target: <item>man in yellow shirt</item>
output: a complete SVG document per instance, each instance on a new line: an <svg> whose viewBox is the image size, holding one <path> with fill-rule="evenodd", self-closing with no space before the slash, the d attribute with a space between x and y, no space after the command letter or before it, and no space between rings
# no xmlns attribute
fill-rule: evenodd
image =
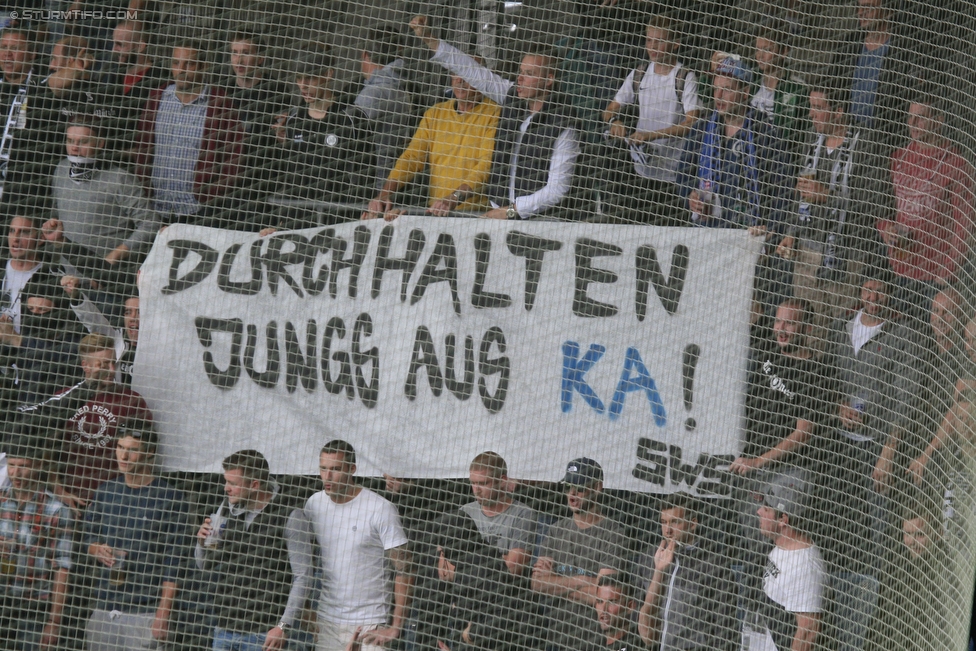
<svg viewBox="0 0 976 651"><path fill-rule="evenodd" d="M496 128L501 110L498 104L486 98L459 76L451 76L454 99L439 103L427 110L407 149L401 155L379 193L369 204L361 218L370 219L383 217L390 222L405 211L393 207L392 196L429 164L430 176L427 215L446 216L454 210L483 212L489 208L482 188L488 179L492 158Z"/></svg>

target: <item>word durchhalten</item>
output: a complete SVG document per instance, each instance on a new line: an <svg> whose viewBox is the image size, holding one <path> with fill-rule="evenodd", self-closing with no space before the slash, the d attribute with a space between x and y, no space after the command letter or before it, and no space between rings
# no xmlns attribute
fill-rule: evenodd
<svg viewBox="0 0 976 651"><path fill-rule="evenodd" d="M138 12L134 10L111 10L107 11L97 10L78 10L56 11L41 9L28 9L8 12L11 20L63 21L84 20L134 20L138 18Z"/></svg>

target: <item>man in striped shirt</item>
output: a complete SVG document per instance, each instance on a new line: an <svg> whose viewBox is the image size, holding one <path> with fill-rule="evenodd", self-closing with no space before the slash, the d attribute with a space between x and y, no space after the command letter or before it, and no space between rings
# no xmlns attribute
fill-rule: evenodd
<svg viewBox="0 0 976 651"><path fill-rule="evenodd" d="M7 466L11 484L0 491L0 626L0 646L5 649L56 648L60 632L72 552L72 518L70 510L44 489L42 474L42 451L40 441L21 429L20 436L7 447Z"/></svg>

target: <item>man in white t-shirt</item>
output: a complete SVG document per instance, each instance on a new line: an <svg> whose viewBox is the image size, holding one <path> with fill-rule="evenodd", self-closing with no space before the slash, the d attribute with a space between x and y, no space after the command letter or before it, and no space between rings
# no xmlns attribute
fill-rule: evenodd
<svg viewBox="0 0 976 651"><path fill-rule="evenodd" d="M766 628L764 637L749 646L749 651L812 651L816 646L820 629L825 573L819 550L808 535L799 528L804 516L810 491L810 483L804 470L794 470L781 475L772 482L758 511L762 533L774 542L763 576L764 603L761 610Z"/></svg>
<svg viewBox="0 0 976 651"><path fill-rule="evenodd" d="M460 509L471 518L485 541L499 549L510 572L517 576L525 576L534 549L538 517L535 511L513 497L505 461L497 452L487 451L476 456L469 467L469 476L475 501L465 505Z"/></svg>
<svg viewBox="0 0 976 651"><path fill-rule="evenodd" d="M628 147L633 164L610 188L611 201L617 204L614 208L626 211L623 216L630 221L669 225L681 212L681 205L675 185L677 169L686 137L698 116L699 108L697 77L677 60L676 54L679 43L671 18L657 15L648 22L646 33L646 49L650 60L630 72L603 115L608 124L610 137ZM636 103L638 107L636 125L625 125L620 118L620 110Z"/></svg>
<svg viewBox="0 0 976 651"><path fill-rule="evenodd" d="M31 277L42 265L41 255L39 247L40 239L39 223L33 218L17 214L9 220L7 236L9 258L5 264L0 297L0 318L7 319L13 322L15 332L20 333L20 318L21 310L20 293Z"/></svg>
<svg viewBox="0 0 976 651"><path fill-rule="evenodd" d="M318 627L317 651L344 651L357 628L361 628L360 639L364 650L379 650L401 635L409 605L413 579L410 571L411 557L397 511L391 503L355 483L356 459L354 448L344 440L332 440L323 447L320 454L320 474L324 489L312 496L305 505L305 514L311 523L320 549L320 566L323 572L322 587L317 613ZM391 619L389 609L391 591L387 571L387 562L393 565L394 577L392 592L394 606Z"/></svg>

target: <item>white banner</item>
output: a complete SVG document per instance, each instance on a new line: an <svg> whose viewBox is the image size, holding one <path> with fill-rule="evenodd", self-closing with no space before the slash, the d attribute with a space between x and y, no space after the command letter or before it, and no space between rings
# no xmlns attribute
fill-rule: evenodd
<svg viewBox="0 0 976 651"><path fill-rule="evenodd" d="M496 450L507 460L512 478L559 481L569 459L587 455L603 464L607 487L656 492L692 488L703 494L725 493L726 466L739 451L753 272L760 244L743 231L403 217L390 224L377 221L257 237L253 234L172 225L159 236L140 276L142 323L135 369L135 388L148 400L160 428L165 468L219 472L223 457L250 446L265 453L275 473L316 474L319 448L331 438L345 438L357 448L360 474L408 477L466 477L470 460L482 450Z"/></svg>

